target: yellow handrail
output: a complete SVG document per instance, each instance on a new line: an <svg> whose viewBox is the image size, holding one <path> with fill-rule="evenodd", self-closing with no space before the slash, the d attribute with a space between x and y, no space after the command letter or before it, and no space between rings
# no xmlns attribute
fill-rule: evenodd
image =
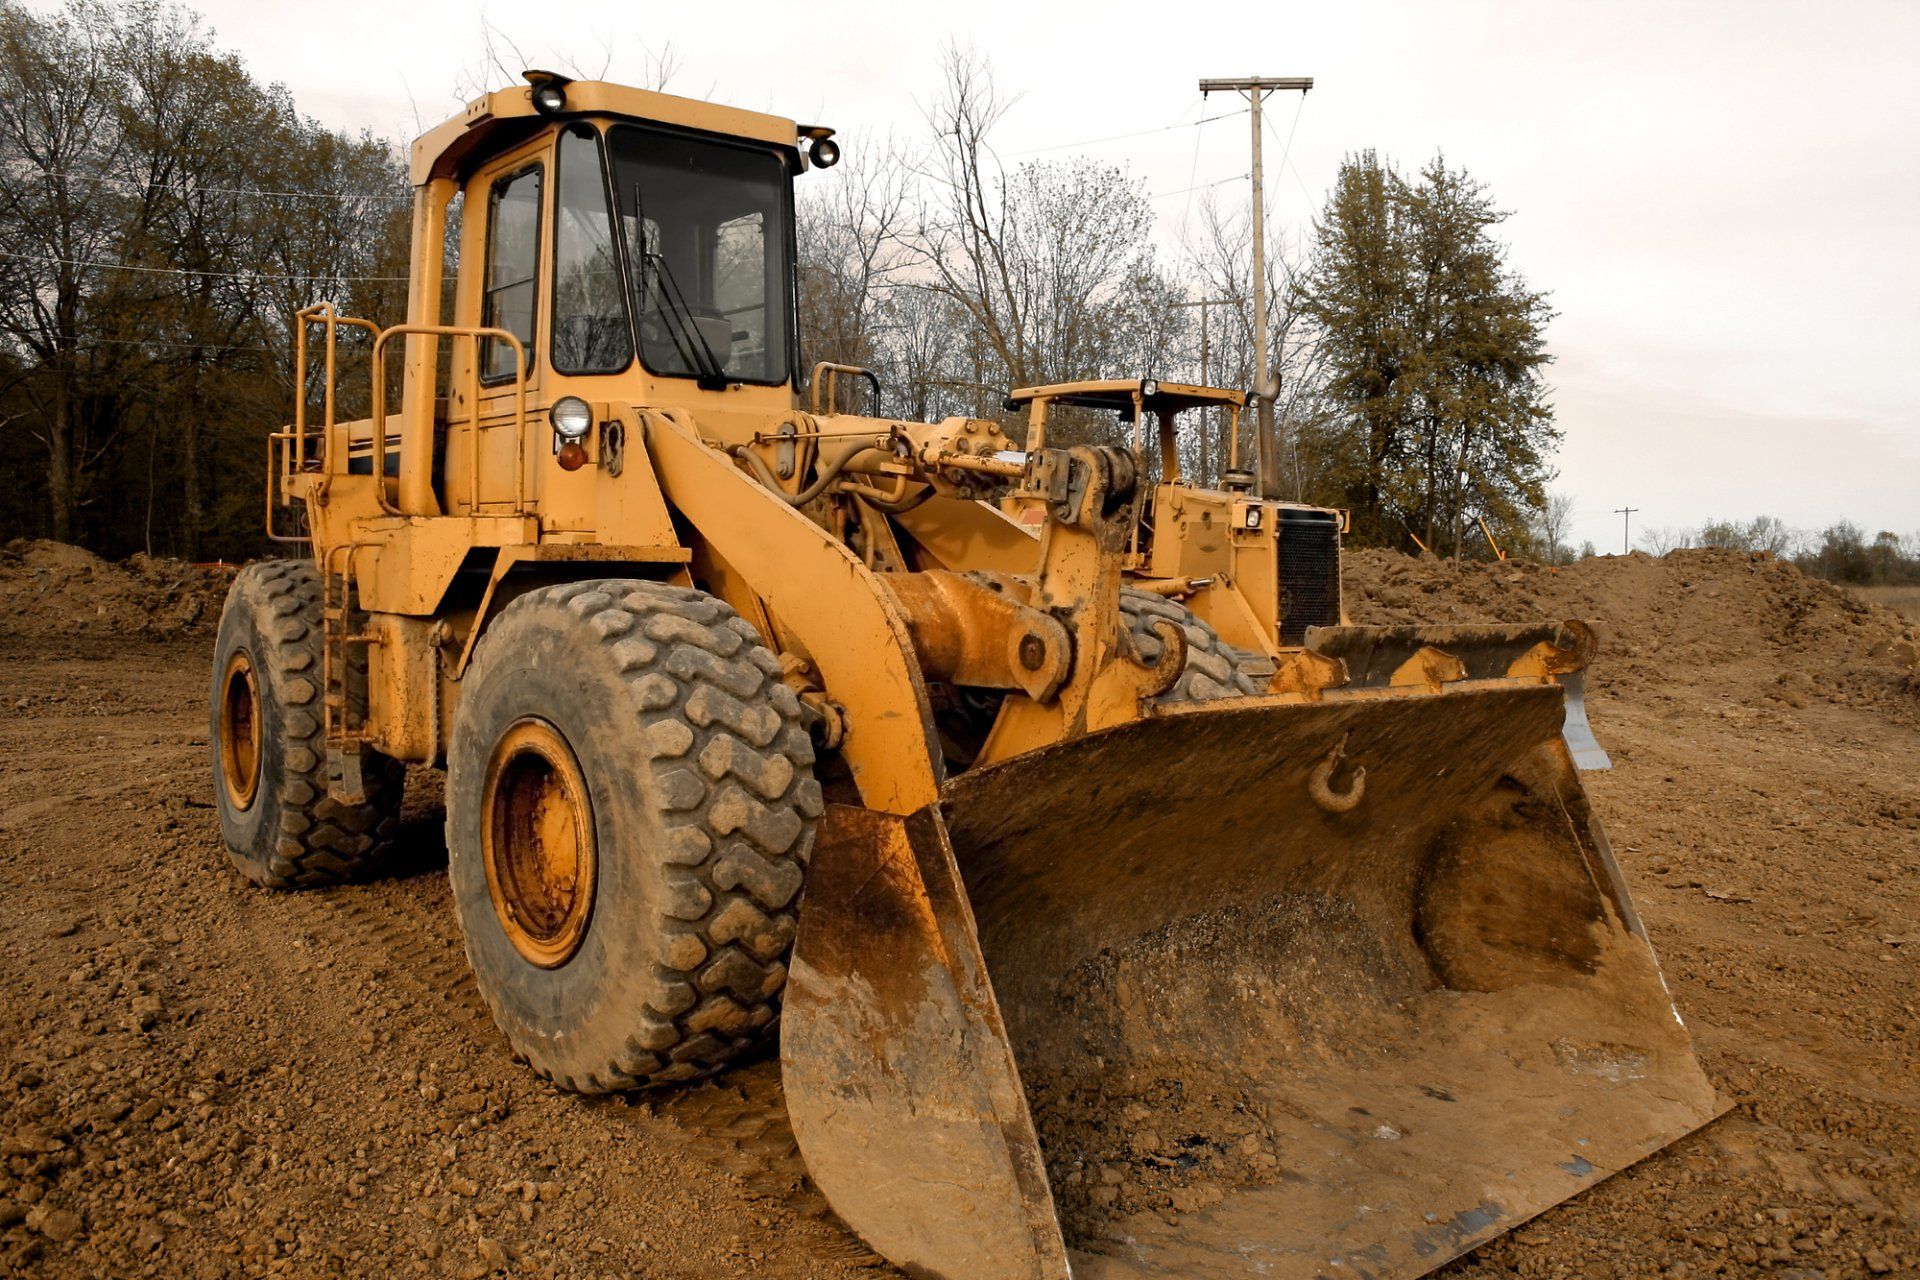
<svg viewBox="0 0 1920 1280"><path fill-rule="evenodd" d="M373 349L373 405L372 422L374 475L385 476L385 361L388 342L394 337L414 335L466 338L474 342L474 357L471 363L470 386L472 422L469 487L470 510L478 508L479 434L481 430L479 341L490 338L507 343L515 356L514 392L515 464L514 513L524 513L526 506L526 390L527 364L525 347L515 335L501 328L414 324L402 324L387 328L376 336ZM387 497L383 483L375 487L382 509L391 514L401 514L399 507Z"/></svg>
<svg viewBox="0 0 1920 1280"><path fill-rule="evenodd" d="M335 472L333 449L336 426L337 330L342 325L360 328L372 336L371 369L372 396L371 441L376 500L384 513L401 514L399 506L386 492L386 355L390 339L417 334L468 339L474 343L469 390L473 408L468 505L479 508L480 342L489 338L505 342L514 354L515 513L526 511L527 465L527 355L523 343L509 331L492 327L403 324L381 330L373 321L340 315L331 302L318 302L294 313L295 397L294 422L290 431L273 433L269 438L268 535L277 541L286 540L272 529L274 471L282 471L282 479L306 469L309 426L306 379L309 368L308 331L314 324L325 328L325 345L319 491L316 496L324 502ZM274 441L286 441L282 467L273 465Z"/></svg>
<svg viewBox="0 0 1920 1280"><path fill-rule="evenodd" d="M305 383L308 363L307 336L309 325L324 324L326 333L321 464L323 490L331 473L331 442L336 421L337 327L343 324L362 329L378 340L380 330L372 321L339 315L331 302L322 302L300 309L295 316L295 410L293 471L304 470L307 427L307 406Z"/></svg>

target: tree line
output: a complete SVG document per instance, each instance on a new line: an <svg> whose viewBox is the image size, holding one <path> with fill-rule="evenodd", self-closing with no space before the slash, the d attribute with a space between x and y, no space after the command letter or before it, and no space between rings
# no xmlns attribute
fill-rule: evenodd
<svg viewBox="0 0 1920 1280"><path fill-rule="evenodd" d="M266 431L290 418L293 395L290 319L297 308L324 299L352 314L398 317L404 310L409 189L398 151L387 140L332 131L300 113L283 87L258 83L237 55L219 49L193 13L155 0L77 0L50 16L0 4L0 421L0 532L48 535L115 555L143 549L191 558L244 556L259 550Z"/></svg>
<svg viewBox="0 0 1920 1280"><path fill-rule="evenodd" d="M1871 535L1849 520L1841 520L1816 531L1793 529L1776 517L1762 516L1747 520L1710 519L1697 527L1660 527L1649 530L1639 538L1641 548L1656 556L1687 548L1715 548L1745 552L1763 552L1792 561L1807 573L1835 582L1863 586L1893 586L1920 585L1920 531L1903 535L1885 529Z"/></svg>
<svg viewBox="0 0 1920 1280"><path fill-rule="evenodd" d="M1209 192L1175 250L1156 245L1154 196L1122 166L1079 156L1006 163L991 143L1010 104L983 58L949 47L920 138L853 138L843 167L804 187L799 206L805 346L817 357L872 367L891 390L886 411L906 415L993 414L1007 387L1091 377L1146 376L1243 388L1256 386L1250 217L1244 203ZM1267 227L1270 361L1279 375L1280 496L1352 510L1357 542L1456 551L1478 544L1481 521L1501 539L1521 540L1545 498L1558 436L1545 380L1548 301L1510 266L1495 230L1505 217L1483 185L1439 156L1411 174L1371 151L1348 157L1315 224L1304 237ZM1196 419L1178 439L1184 474L1211 483L1227 466L1228 441L1219 421ZM1067 436L1124 440L1131 429L1114 421L1067 421Z"/></svg>
<svg viewBox="0 0 1920 1280"><path fill-rule="evenodd" d="M293 413L292 312L317 300L390 324L404 314L409 198L401 148L387 139L332 130L301 114L283 87L261 83L185 9L159 0L75 0L49 15L0 0L0 536L48 535L104 552L238 558L257 552L265 433ZM880 412L925 420L958 412L1000 418L1010 388L1079 378L1137 376L1253 387L1250 224L1241 184L1155 193L1122 166L1071 152L1003 158L994 139L1013 103L981 56L949 47L921 126L911 136L848 138L845 162L798 185L802 364L823 359L873 368L884 388ZM1504 214L1474 178L1438 156L1412 173L1366 151L1348 159L1312 228L1270 227L1267 290L1284 497L1352 509L1358 542L1474 553L1482 523L1504 543L1523 543L1545 504L1557 434L1545 379L1548 300L1511 269L1496 233ZM1177 442L1185 473L1215 483L1229 462L1223 420L1189 413ZM1066 416L1058 439L1132 440L1132 428L1098 415ZM1176 245L1155 239L1165 198L1190 211ZM1241 461L1252 461L1249 412Z"/></svg>

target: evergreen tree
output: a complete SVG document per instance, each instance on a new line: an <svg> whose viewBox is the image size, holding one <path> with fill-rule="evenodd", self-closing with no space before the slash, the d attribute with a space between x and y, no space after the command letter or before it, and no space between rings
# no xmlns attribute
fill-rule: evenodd
<svg viewBox="0 0 1920 1280"><path fill-rule="evenodd" d="M1330 400L1342 410L1314 442L1332 460L1325 473L1335 491L1322 497L1353 508L1357 539L1396 546L1412 532L1430 547L1460 546L1459 532L1480 516L1504 539L1522 535L1553 474L1548 460L1559 439L1543 380L1548 301L1505 264L1506 250L1491 232L1508 215L1494 206L1483 185L1437 156L1411 182L1370 150L1345 161L1320 221L1310 265L1298 284L1297 306L1320 331Z"/></svg>

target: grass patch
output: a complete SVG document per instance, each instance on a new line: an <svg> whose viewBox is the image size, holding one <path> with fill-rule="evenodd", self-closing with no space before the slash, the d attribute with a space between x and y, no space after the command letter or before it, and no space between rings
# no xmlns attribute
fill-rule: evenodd
<svg viewBox="0 0 1920 1280"><path fill-rule="evenodd" d="M1846 589L1859 598L1897 611L1911 621L1920 622L1920 585L1900 586L1851 586Z"/></svg>

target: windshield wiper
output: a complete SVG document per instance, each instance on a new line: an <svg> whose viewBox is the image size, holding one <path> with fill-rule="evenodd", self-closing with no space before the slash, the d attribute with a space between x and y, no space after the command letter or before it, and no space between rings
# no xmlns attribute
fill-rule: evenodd
<svg viewBox="0 0 1920 1280"><path fill-rule="evenodd" d="M676 330L682 352L698 366L697 387L708 390L724 390L729 384L723 365L695 319L674 274L661 254L650 252L644 254L648 265L657 271L658 278L667 286L659 292L662 303L659 314L670 318Z"/></svg>
<svg viewBox="0 0 1920 1280"><path fill-rule="evenodd" d="M647 247L644 195L640 184L634 184L633 195L640 250L646 269L656 270L665 287L660 290L660 314L669 318L677 330L676 341L683 355L698 366L696 385L704 390L724 390L729 384L722 362L699 329L677 280L662 254ZM640 300L643 305L650 303L652 290L646 287L648 283L643 277Z"/></svg>

